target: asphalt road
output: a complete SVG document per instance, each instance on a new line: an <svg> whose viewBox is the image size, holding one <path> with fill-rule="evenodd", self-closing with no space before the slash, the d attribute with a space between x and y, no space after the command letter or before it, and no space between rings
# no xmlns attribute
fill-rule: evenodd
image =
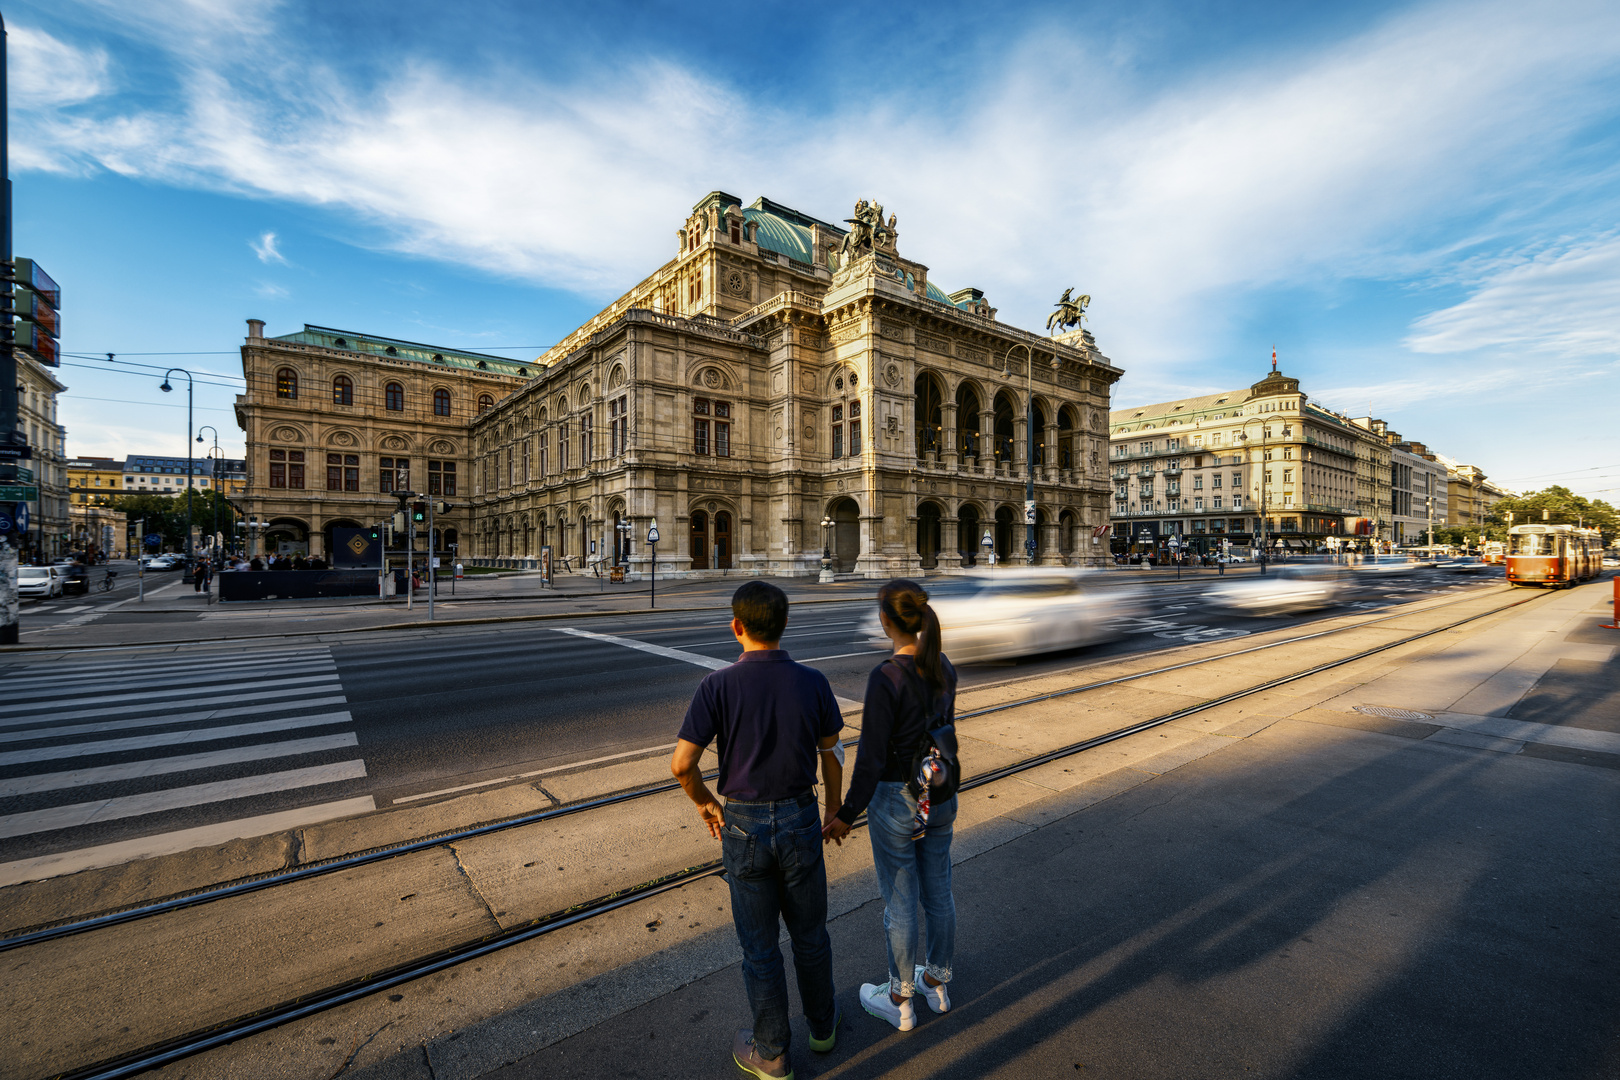
<svg viewBox="0 0 1620 1080"><path fill-rule="evenodd" d="M660 753L673 741L691 694L708 669L737 655L722 612L656 612L584 620L364 634L268 645L196 646L148 654L133 650L4 658L0 674L0 863L272 814L302 812L311 820L445 798L534 774L624 756ZM1085 666L1104 658L1302 623L1305 617L1246 619L1211 612L1199 599L1210 578L1143 589L1137 615L1119 619L1120 638L1102 646L963 669L964 686L979 685ZM870 669L881 658L856 632L872 605L862 602L800 606L792 615L784 645L795 657L824 671L840 697L859 701ZM1308 618L1365 610L1495 582L1422 572L1357 586L1348 602ZM64 617L95 613L116 594L52 602Z"/></svg>

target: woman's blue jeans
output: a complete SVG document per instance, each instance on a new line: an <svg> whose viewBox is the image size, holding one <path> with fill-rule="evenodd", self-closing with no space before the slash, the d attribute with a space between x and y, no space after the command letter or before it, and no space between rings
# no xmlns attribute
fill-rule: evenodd
<svg viewBox="0 0 1620 1080"><path fill-rule="evenodd" d="M950 852L957 806L956 797L932 808L925 837L917 842L910 839L917 803L904 782L880 782L866 812L879 887L886 906L884 915L891 991L905 998L914 995L914 967L922 960L930 976L942 983L950 982L956 924ZM918 957L918 907L927 918L927 958Z"/></svg>
<svg viewBox="0 0 1620 1080"><path fill-rule="evenodd" d="M779 941L779 919L787 926L794 955L797 984L812 1035L821 1039L832 1033L836 1014L830 941L827 925L827 883L820 818L813 794L774 802L726 802L722 832L723 860L731 896L734 922L744 956L742 968L753 1017L753 1037L760 1056L771 1060L786 1052L790 1043L787 988Z"/></svg>

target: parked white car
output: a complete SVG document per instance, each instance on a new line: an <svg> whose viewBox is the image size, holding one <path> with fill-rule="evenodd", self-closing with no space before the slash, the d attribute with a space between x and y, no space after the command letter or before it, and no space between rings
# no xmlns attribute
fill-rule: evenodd
<svg viewBox="0 0 1620 1080"><path fill-rule="evenodd" d="M36 598L47 599L63 595L64 587L63 577L56 566L23 566L18 568L18 594L20 598Z"/></svg>
<svg viewBox="0 0 1620 1080"><path fill-rule="evenodd" d="M1137 601L1134 589L1097 585L1097 573L1085 570L1008 568L928 581L930 603L941 621L943 650L954 663L967 663L1035 654L1097 643L1120 636L1111 625L1131 614ZM874 614L861 628L872 646L886 648L890 645Z"/></svg>
<svg viewBox="0 0 1620 1080"><path fill-rule="evenodd" d="M1248 616L1268 616L1320 609L1339 602L1350 584L1340 569L1332 565L1306 564L1280 567L1263 576L1249 577L1212 588L1205 595L1206 602L1218 609L1234 614Z"/></svg>

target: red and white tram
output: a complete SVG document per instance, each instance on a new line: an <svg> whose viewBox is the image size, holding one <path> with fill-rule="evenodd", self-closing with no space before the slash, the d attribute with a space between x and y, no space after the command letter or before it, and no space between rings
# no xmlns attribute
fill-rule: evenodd
<svg viewBox="0 0 1620 1080"><path fill-rule="evenodd" d="M1506 558L1506 579L1510 585L1566 587L1597 577L1601 569L1602 541L1598 531L1562 524L1527 524L1513 526L1509 531L1508 550Z"/></svg>

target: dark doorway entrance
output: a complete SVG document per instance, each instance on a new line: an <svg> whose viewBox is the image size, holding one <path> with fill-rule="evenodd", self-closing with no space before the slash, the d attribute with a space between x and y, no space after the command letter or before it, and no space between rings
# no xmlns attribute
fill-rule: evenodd
<svg viewBox="0 0 1620 1080"><path fill-rule="evenodd" d="M924 502L918 507L917 536L917 549L923 569L936 569L941 542L941 509L936 503Z"/></svg>
<svg viewBox="0 0 1620 1080"><path fill-rule="evenodd" d="M853 572L859 555L860 537L859 514L858 506L853 500L845 498L834 503L828 515L834 521L833 536L833 551L837 571L845 573Z"/></svg>

